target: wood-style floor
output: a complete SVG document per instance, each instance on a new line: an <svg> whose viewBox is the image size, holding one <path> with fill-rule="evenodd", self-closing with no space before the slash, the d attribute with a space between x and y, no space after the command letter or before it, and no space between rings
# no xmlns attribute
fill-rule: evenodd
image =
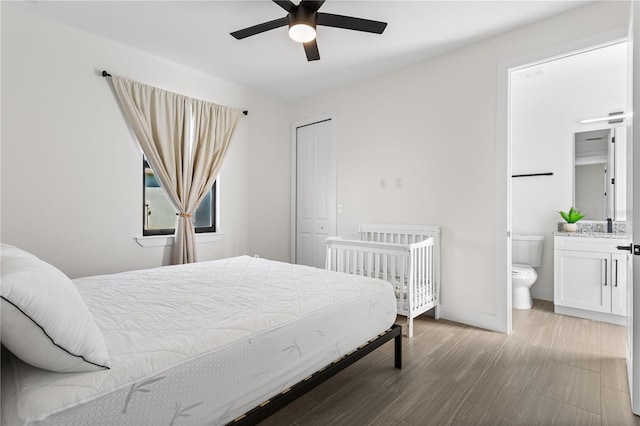
<svg viewBox="0 0 640 426"><path fill-rule="evenodd" d="M620 326L554 314L552 302L535 300L532 310L513 310L513 334L507 335L491 332L443 320L436 321L429 317L415 319L415 336L411 339L403 338L403 370L393 369L393 342L388 343L297 400L265 421L261 425L382 425L386 426L431 425L640 425L640 419L631 413L626 373L625 350L625 329ZM404 317L399 317L399 323L405 325Z"/></svg>

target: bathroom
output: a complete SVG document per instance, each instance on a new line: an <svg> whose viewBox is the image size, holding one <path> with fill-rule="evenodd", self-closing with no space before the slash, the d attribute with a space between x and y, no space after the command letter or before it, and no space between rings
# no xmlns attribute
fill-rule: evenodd
<svg viewBox="0 0 640 426"><path fill-rule="evenodd" d="M624 179L619 179L615 202L612 196L614 190L607 183L613 177L613 160L607 158L606 143L599 145L598 136L604 140L625 128L626 123L621 120L580 123L588 119L607 117L612 113L625 112L627 108L627 43L622 41L531 66L512 72L511 82L512 146L512 176L525 175L511 178L511 211L513 242L516 248L517 235L543 236L541 264L534 268L537 277L529 291L532 298L554 302L554 283L554 233L559 232L558 223L564 221L557 211L567 211L574 205L587 216L579 222L579 231L607 231L607 218L616 219L609 227L615 232L625 232ZM625 155L622 144L615 144L621 148L617 151L618 177L624 175ZM609 191L610 198L600 200L584 196L592 192L602 195L602 191ZM603 148L601 153L584 153L587 142L598 149ZM513 308L526 307L527 303L514 299ZM586 163L592 163L587 167L580 167ZM594 159L602 156L602 161Z"/></svg>

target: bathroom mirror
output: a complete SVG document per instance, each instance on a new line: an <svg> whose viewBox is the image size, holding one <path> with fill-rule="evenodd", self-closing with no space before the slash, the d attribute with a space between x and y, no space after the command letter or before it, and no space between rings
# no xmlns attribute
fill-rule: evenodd
<svg viewBox="0 0 640 426"><path fill-rule="evenodd" d="M626 221L626 139L624 134L625 128L618 127L577 133L575 134L574 179L574 207L585 215L585 220L592 220L603 221L609 218L618 221Z"/></svg>

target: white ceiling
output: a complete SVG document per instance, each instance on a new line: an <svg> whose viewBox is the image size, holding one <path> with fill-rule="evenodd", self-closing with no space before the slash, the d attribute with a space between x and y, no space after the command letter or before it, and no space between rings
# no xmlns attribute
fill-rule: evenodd
<svg viewBox="0 0 640 426"><path fill-rule="evenodd" d="M30 1L13 3L18 7L108 39L160 56L235 83L262 91L285 101L293 101L409 65L439 54L582 5L589 1L358 1L328 0L319 11L389 22L383 35L371 34L319 26L317 37L321 61L307 62L302 46L289 39L286 26L242 40L235 40L229 33L252 25L286 16L286 12L270 0L236 1Z"/></svg>

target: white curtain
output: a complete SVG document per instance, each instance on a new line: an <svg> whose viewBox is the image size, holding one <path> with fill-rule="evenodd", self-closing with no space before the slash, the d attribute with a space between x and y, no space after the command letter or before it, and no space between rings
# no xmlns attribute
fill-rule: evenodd
<svg viewBox="0 0 640 426"><path fill-rule="evenodd" d="M172 264L192 263L196 261L195 231L193 221L193 214L211 187L219 171L242 111L191 98L116 76L112 76L112 81L119 100L128 118L151 168L176 209L178 218L172 255Z"/></svg>

